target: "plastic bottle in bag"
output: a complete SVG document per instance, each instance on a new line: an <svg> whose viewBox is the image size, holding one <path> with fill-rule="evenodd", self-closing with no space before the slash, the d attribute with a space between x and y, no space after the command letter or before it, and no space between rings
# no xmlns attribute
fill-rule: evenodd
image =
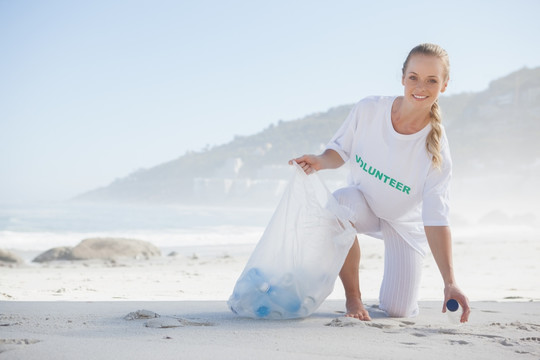
<svg viewBox="0 0 540 360"><path fill-rule="evenodd" d="M299 312L299 315L304 316L306 316L316 309L317 305L315 297L311 296L306 296L302 302L302 306Z"/></svg>
<svg viewBox="0 0 540 360"><path fill-rule="evenodd" d="M240 316L270 319L289 319L310 316L332 291L336 280L356 235L356 231L348 220L350 215L348 209L340 205L324 184L317 174L308 176L299 165L295 163L295 171L269 223L247 263L244 271L237 282L232 295L228 301L229 307ZM265 279L261 281L258 275L264 275ZM282 276L289 273L295 276Z"/></svg>
<svg viewBox="0 0 540 360"><path fill-rule="evenodd" d="M253 314L256 317L263 318L268 316L272 311L272 306L268 298L268 292L270 288L270 285L268 281L261 271L257 268L251 268L238 282L235 288L233 295L236 301L234 307L230 307L234 312L239 313L246 311Z"/></svg>
<svg viewBox="0 0 540 360"><path fill-rule="evenodd" d="M252 268L246 273L245 278L253 288L263 293L266 293L270 287L269 281L266 278L261 271L257 268Z"/></svg>
<svg viewBox="0 0 540 360"><path fill-rule="evenodd" d="M294 281L294 275L288 273L283 276L278 284L270 286L268 290L268 295L272 302L276 304L282 308L286 311L290 313L297 313L300 309L302 304L299 296L298 296L296 287Z"/></svg>
<svg viewBox="0 0 540 360"><path fill-rule="evenodd" d="M257 294L255 293L252 299L252 306L253 312L257 317L264 318L270 315L272 311L271 305L269 303L265 294Z"/></svg>

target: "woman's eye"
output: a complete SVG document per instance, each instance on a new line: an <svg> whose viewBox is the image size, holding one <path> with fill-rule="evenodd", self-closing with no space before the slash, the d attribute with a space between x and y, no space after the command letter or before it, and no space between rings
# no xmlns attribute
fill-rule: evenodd
<svg viewBox="0 0 540 360"><path fill-rule="evenodd" d="M436 84L437 82L437 80L435 79L430 79L429 82L433 84Z"/></svg>
<svg viewBox="0 0 540 360"><path fill-rule="evenodd" d="M416 76L410 76L409 79L414 81L417 80Z"/></svg>

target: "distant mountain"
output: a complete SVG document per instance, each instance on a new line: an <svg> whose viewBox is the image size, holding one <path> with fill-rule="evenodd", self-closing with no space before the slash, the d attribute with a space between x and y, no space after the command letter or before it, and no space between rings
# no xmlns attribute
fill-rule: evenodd
<svg viewBox="0 0 540 360"><path fill-rule="evenodd" d="M290 158L306 153L319 153L345 119L354 104L340 106L293 121L281 121L252 136L237 137L229 143L200 152L191 152L172 161L147 169L138 171L116 181L108 186L90 191L77 197L76 201L110 202L209 204L229 203L261 205L275 203L291 174L287 162ZM492 82L487 90L476 93L467 93L441 97L440 102L451 147L454 165L454 173L456 178L479 177L491 178L505 174L512 174L529 181L538 179L540 164L539 142L540 136L540 68L530 69L525 68ZM321 172L330 183L345 183L344 171L339 172Z"/></svg>

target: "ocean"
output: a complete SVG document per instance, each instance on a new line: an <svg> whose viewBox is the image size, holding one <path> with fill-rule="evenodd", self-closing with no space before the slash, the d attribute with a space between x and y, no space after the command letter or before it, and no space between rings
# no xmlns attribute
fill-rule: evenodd
<svg viewBox="0 0 540 360"><path fill-rule="evenodd" d="M159 247L165 252L180 248L221 247L229 245L255 245L273 214L274 208L199 207L195 206L151 205L105 205L70 203L68 202L30 205L0 206L0 248L16 250L28 254L27 257L54 247L65 246L74 246L84 239L94 237L119 237L145 240Z"/></svg>

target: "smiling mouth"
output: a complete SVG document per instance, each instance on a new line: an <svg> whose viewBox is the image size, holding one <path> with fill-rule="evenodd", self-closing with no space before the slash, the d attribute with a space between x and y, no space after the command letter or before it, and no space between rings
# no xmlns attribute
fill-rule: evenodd
<svg viewBox="0 0 540 360"><path fill-rule="evenodd" d="M422 96L413 94L412 96L416 99L422 100L427 98L429 96Z"/></svg>

